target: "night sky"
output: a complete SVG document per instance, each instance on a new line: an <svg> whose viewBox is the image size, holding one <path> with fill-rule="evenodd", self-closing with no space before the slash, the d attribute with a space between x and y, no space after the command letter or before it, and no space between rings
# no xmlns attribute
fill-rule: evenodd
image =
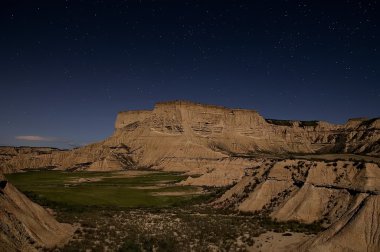
<svg viewBox="0 0 380 252"><path fill-rule="evenodd" d="M182 1L93 1L68 0L64 1L32 1L2 0L0 4L0 145L54 146L68 148L101 140L112 134L114 121L118 111L134 109L151 109L155 102L179 99L238 108L255 109L266 118L312 120L324 120L335 123L343 123L350 117L376 117L380 115L379 4L375 1Z"/></svg>

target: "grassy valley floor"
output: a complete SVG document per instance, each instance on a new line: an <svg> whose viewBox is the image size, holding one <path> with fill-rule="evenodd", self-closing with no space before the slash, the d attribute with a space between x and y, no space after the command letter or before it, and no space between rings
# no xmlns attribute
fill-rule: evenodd
<svg viewBox="0 0 380 252"><path fill-rule="evenodd" d="M45 205L80 208L85 206L108 207L166 207L184 203L204 195L200 188L187 186L176 186L175 183L187 177L177 173L172 173L141 171L133 171L106 173L102 172L73 172L51 171L32 171L28 172L11 174L7 175L7 179L28 196L40 204ZM172 195L173 191L177 194Z"/></svg>
<svg viewBox="0 0 380 252"><path fill-rule="evenodd" d="M268 231L284 234L284 239L294 236L293 232L303 233L310 235L321 230L319 225L305 225L294 222L282 223L276 223L265 217L252 214L242 214L234 211L215 209L208 207L207 203L224 190L219 188L204 188L189 186L177 186L176 183L186 178L184 174L152 171L132 171L107 173L95 172L30 171L22 173L8 174L7 179L34 201L53 210L59 221L73 224L78 227L72 240L63 247L53 249L53 251L247 251L260 251L263 247L262 234Z"/></svg>

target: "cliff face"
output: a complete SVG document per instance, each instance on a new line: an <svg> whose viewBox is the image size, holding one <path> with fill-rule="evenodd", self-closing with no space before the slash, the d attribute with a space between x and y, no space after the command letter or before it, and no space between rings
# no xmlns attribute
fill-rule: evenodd
<svg viewBox="0 0 380 252"><path fill-rule="evenodd" d="M4 148L0 148L0 155L3 159L2 171L7 172L19 169L49 167L59 169L115 170L138 166L146 166L159 169L195 171L204 167L205 159L208 166L216 168L220 166L223 159L229 159L232 163L231 156L245 156L254 153L272 153L276 154L287 153L361 153L380 156L380 119L367 120L363 119L350 120L344 125L335 125L324 122L314 121L309 122L297 121L266 120L254 110L230 109L222 107L179 101L156 104L152 111L137 111L119 112L115 124L115 131L113 135L104 141L77 149L66 151L51 150L47 153L41 152L33 152L4 157Z"/></svg>
<svg viewBox="0 0 380 252"><path fill-rule="evenodd" d="M282 153L293 152L297 153L332 152L365 153L379 155L380 125L380 119L370 120L359 119L355 121L351 120L346 125L335 125L324 122L314 121L309 122L297 121L266 120L255 111L249 110L235 109L176 101L178 102L161 103L157 104L152 112L147 111L119 113L117 120L115 137L122 138L124 142L136 135L131 133L140 128L146 128L150 130L144 134L161 133L161 137L180 137L224 153L237 153L242 154L252 152L265 152Z"/></svg>

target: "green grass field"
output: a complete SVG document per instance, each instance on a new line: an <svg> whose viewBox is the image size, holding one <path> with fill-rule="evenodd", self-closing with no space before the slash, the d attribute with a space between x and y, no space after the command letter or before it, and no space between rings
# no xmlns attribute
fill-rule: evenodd
<svg viewBox="0 0 380 252"><path fill-rule="evenodd" d="M87 206L131 208L142 207L165 207L183 205L205 197L205 195L196 194L199 188L188 186L178 186L174 184L188 177L178 173L158 172L148 172L132 177L116 177L118 173L90 172L74 172L52 171L30 171L22 173L8 174L6 178L20 190L33 200L43 205L48 206L79 207ZM80 178L91 179L102 179L99 181L72 183ZM168 195L168 192L176 192L184 195Z"/></svg>

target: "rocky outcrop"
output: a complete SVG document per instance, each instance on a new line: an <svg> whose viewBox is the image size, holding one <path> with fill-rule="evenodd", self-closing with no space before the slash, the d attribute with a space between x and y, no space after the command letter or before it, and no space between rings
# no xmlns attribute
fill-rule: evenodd
<svg viewBox="0 0 380 252"><path fill-rule="evenodd" d="M0 247L2 251L37 251L37 247L43 247L50 248L65 242L70 238L74 231L74 228L70 225L57 222L45 209L31 201L14 187L0 174Z"/></svg>
<svg viewBox="0 0 380 252"><path fill-rule="evenodd" d="M271 165L250 168L251 172L246 172L239 182L213 203L214 207L231 208L241 211L267 215L279 221L297 221L310 224L319 223L327 229L310 240L301 244L289 247L287 251L380 251L380 245L380 197L380 168L378 164L361 162L345 161L311 161L294 159L296 160L272 160Z"/></svg>
<svg viewBox="0 0 380 252"><path fill-rule="evenodd" d="M380 119L354 119L349 121L344 125L335 125L318 121L290 121L265 119L254 110L230 109L222 107L181 101L157 103L152 111L133 111L121 112L117 115L114 134L106 140L80 148L66 151L52 150L37 153L23 153L19 151L17 156L7 156L4 160L4 149L0 147L0 155L3 159L1 169L5 172L29 168L41 168L48 167L58 169L89 170L120 170L138 166L169 170L192 171L198 170L202 173L206 172L205 165L212 169L222 168L227 163L238 166L241 161L237 161L233 157L246 157L254 154L271 153L276 155L294 153L362 153L370 155L380 155Z"/></svg>

